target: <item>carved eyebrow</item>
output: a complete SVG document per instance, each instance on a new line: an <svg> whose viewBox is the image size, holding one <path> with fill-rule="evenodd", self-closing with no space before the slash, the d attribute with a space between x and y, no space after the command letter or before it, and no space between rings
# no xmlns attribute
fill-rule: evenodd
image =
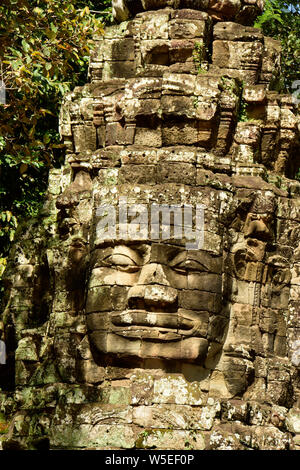
<svg viewBox="0 0 300 470"><path fill-rule="evenodd" d="M124 256L133 261L136 265L140 265L144 263L142 263L142 258L140 255L139 251L125 245L118 245L114 247L112 251L111 256L116 256L116 255L120 256Z"/></svg>
<svg viewBox="0 0 300 470"><path fill-rule="evenodd" d="M135 244L133 248L132 244L127 244L126 241L122 241L122 243L108 243L102 248L98 247L93 250L91 254L91 264L95 267L100 266L107 265L107 261L110 256L115 255L121 255L126 256L134 262L137 266L141 266L145 264L147 255L147 246L149 249L149 244Z"/></svg>
<svg viewBox="0 0 300 470"><path fill-rule="evenodd" d="M190 259L186 259L180 262L171 267L174 269L180 269L189 271L207 272L208 270L207 266L206 266L198 261L196 260Z"/></svg>
<svg viewBox="0 0 300 470"><path fill-rule="evenodd" d="M181 263L191 264L192 263L199 266L199 270L202 270L209 271L209 260L204 256L200 254L194 254L184 251L183 251L176 256L175 256L171 262L169 263L171 267L175 267Z"/></svg>
<svg viewBox="0 0 300 470"><path fill-rule="evenodd" d="M210 253L206 252L197 252L193 253L192 251L188 251L187 254L187 258L188 260L192 260L202 265L208 270L210 270L211 266L211 265L215 263L215 259Z"/></svg>

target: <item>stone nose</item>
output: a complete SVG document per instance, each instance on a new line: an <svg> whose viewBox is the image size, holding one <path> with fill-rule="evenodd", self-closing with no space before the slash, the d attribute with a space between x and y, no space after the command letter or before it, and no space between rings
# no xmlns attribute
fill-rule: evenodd
<svg viewBox="0 0 300 470"><path fill-rule="evenodd" d="M128 295L128 304L129 308L134 309L134 308L138 309L154 311L162 311L170 312L177 311L177 305L178 297L177 290L171 287L166 277L162 266L158 264L151 264L143 267L139 277L138 283L129 290Z"/></svg>

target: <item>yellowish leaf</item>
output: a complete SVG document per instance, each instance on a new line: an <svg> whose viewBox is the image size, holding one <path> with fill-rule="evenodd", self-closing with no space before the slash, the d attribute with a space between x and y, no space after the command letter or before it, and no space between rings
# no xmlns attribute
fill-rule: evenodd
<svg viewBox="0 0 300 470"><path fill-rule="evenodd" d="M28 168L28 165L24 163L23 162L20 166L20 167L19 171L22 176L27 170Z"/></svg>

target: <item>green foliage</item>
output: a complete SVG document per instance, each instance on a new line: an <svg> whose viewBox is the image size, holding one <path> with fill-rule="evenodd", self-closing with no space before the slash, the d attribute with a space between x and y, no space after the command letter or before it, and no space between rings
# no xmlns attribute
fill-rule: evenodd
<svg viewBox="0 0 300 470"><path fill-rule="evenodd" d="M237 90L236 89L236 84L234 80L225 76L221 76L221 89L224 90L228 91L231 95L235 95Z"/></svg>
<svg viewBox="0 0 300 470"><path fill-rule="evenodd" d="M204 66L204 62L206 59L208 51L207 48L203 42L204 41L200 41L195 43L193 53L193 59L196 69L199 74L207 71L205 67Z"/></svg>
<svg viewBox="0 0 300 470"><path fill-rule="evenodd" d="M275 38L281 41L282 50L281 63L281 77L278 91L280 91L292 93L295 98L300 98L300 93L296 93L300 91L299 83L300 77L300 4L299 0L292 0L288 1L282 0L266 0L265 9L263 13L257 20L254 26L261 28L264 34ZM294 178L300 180L300 168Z"/></svg>
<svg viewBox="0 0 300 470"><path fill-rule="evenodd" d="M50 166L60 164L64 156L64 150L58 134L58 115L63 95L75 86L84 84L87 79L87 70L90 51L93 46L92 36L103 33L102 23L111 20L110 0L2 0L0 6L0 79L6 84L6 104L0 104L0 257L1 261L0 274L5 264L5 257L8 251L20 217L36 216L42 203L47 183L47 177Z"/></svg>
<svg viewBox="0 0 300 470"><path fill-rule="evenodd" d="M195 109L197 109L199 104L199 98L196 96L193 101L193 105Z"/></svg>
<svg viewBox="0 0 300 470"><path fill-rule="evenodd" d="M241 98L239 106L238 117L238 121L241 122L245 122L249 121L247 110L248 105L244 99L242 98Z"/></svg>
<svg viewBox="0 0 300 470"><path fill-rule="evenodd" d="M292 91L292 83L300 79L300 5L299 1L272 0L266 0L265 9L263 13L257 20L254 26L261 28L264 34L280 40L282 45L282 51L281 70L282 74L281 83L281 89L285 91Z"/></svg>

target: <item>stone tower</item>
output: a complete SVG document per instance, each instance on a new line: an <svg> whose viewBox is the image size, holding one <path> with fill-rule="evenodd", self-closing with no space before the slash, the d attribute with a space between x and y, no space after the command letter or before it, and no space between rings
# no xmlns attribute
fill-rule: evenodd
<svg viewBox="0 0 300 470"><path fill-rule="evenodd" d="M292 97L275 92L280 70L280 47L277 41L263 36L261 31L250 26L263 7L259 0L144 0L113 2L116 19L125 20L106 29L103 37L95 38L96 46L90 60L90 83L66 96L61 112L60 129L67 151L64 166L50 172L47 202L39 219L23 228L7 269L7 295L3 318L8 355L5 376L8 381L0 395L0 403L4 425L3 447L77 449L292 449L300 447L299 401L300 221L300 183L294 179L300 165L299 140L299 120Z"/></svg>

